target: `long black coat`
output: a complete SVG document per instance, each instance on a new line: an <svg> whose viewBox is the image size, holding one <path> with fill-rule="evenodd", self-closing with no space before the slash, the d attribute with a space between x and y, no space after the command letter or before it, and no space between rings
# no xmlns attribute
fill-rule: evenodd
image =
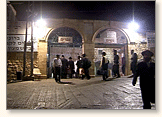
<svg viewBox="0 0 162 117"><path fill-rule="evenodd" d="M82 66L84 70L89 68L87 66L88 62L88 58L82 58L83 65Z"/></svg>
<svg viewBox="0 0 162 117"><path fill-rule="evenodd" d="M118 64L119 62L119 56L118 55L114 55L114 64Z"/></svg>
<svg viewBox="0 0 162 117"><path fill-rule="evenodd" d="M79 73L79 68L82 68L83 64L82 60L78 60L76 64L77 66L77 73Z"/></svg>
<svg viewBox="0 0 162 117"><path fill-rule="evenodd" d="M155 100L155 63L151 62L150 62L148 66L146 62L140 62L139 64L138 62L136 73L133 79L133 82L136 83L138 75L139 77L140 75L140 85L142 97L142 98L145 103L145 99L147 101L154 102Z"/></svg>
<svg viewBox="0 0 162 117"><path fill-rule="evenodd" d="M68 61L67 59L63 58L62 60L61 58L62 64L62 72L63 74L67 74Z"/></svg>
<svg viewBox="0 0 162 117"><path fill-rule="evenodd" d="M68 67L73 75L74 73L74 61L69 61L68 63Z"/></svg>

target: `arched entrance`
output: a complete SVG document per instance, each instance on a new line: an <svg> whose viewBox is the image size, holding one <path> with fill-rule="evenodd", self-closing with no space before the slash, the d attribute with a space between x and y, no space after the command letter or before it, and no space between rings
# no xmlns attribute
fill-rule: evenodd
<svg viewBox="0 0 162 117"><path fill-rule="evenodd" d="M96 32L93 37L93 41L95 44L94 52L95 70L95 75L97 75L96 73L99 68L100 62L102 57L102 53L103 51L107 53L106 57L108 58L110 63L109 62L109 67L110 73L112 73L113 57L114 59L113 51L114 49L117 50L118 54L120 58L119 63L119 67L120 65L119 70L121 74L122 72L122 58L125 57L125 68L123 70L125 70L125 75L128 75L128 46L129 38L127 34L121 29L112 27L104 27L102 28L101 28L97 31Z"/></svg>
<svg viewBox="0 0 162 117"><path fill-rule="evenodd" d="M57 54L62 55L64 55L66 59L69 59L67 58L72 57L74 62L75 60L76 62L78 56L82 54L82 37L79 33L79 32L72 28L66 27L61 27L54 30L49 34L47 43L47 76L48 78L52 77L52 66L53 60L56 56Z"/></svg>

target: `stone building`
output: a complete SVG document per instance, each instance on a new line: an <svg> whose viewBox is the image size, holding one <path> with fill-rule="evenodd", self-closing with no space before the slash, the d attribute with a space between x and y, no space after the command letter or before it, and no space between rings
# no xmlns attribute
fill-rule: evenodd
<svg viewBox="0 0 162 117"><path fill-rule="evenodd" d="M57 53L61 55L64 54L66 58L72 57L74 61L77 59L77 56L83 54L81 53L86 53L92 64L90 68L90 75L95 77L101 58L101 54L104 50L107 54L107 56L110 61L109 67L110 71L113 63L113 49L117 50L120 57L120 69L121 67L121 58L125 55L126 63L126 71L125 75L131 75L130 66L130 59L131 57L130 52L133 48L138 55L138 59L142 59L141 52L147 49L153 50L156 46L149 48L150 40L155 40L154 35L150 38L148 44L148 32L146 35L146 31L137 31L139 32L132 31L127 28L128 23L114 21L96 20L88 20L66 19L44 19L47 25L43 25L43 21L40 25L38 22L34 22L33 37L34 35L34 68L39 68L41 73L41 78L47 78L51 77L51 68L53 59ZM26 23L25 21L14 21L13 25L7 25L7 77L12 78L16 77L16 71L23 71L23 60L24 46ZM27 43L29 43L27 47L26 70L26 75L30 75L31 66L31 49L30 45L31 37L31 24L29 21L28 26L28 36ZM11 20L6 23L10 24Z"/></svg>

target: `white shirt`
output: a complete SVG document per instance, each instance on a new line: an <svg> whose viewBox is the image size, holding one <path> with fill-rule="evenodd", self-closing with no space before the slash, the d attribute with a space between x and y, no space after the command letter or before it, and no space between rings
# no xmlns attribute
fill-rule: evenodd
<svg viewBox="0 0 162 117"><path fill-rule="evenodd" d="M109 62L108 57L107 59L104 55L105 61L105 63L108 63ZM102 61L103 57L101 58L100 67L102 66Z"/></svg>
<svg viewBox="0 0 162 117"><path fill-rule="evenodd" d="M61 67L62 66L62 62L60 58L59 59L55 58L53 63L53 67Z"/></svg>

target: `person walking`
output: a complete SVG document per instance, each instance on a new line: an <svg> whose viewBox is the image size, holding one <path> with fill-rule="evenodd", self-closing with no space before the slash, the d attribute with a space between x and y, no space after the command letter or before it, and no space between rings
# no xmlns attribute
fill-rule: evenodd
<svg viewBox="0 0 162 117"><path fill-rule="evenodd" d="M155 103L155 63L153 62L151 62L151 58L154 54L151 51L147 50L141 53L143 56L143 61L138 63L137 67L136 72L132 81L132 84L134 87L137 81L137 77L140 76L140 86L141 92L143 103L143 109L151 109L151 102L154 103Z"/></svg>
<svg viewBox="0 0 162 117"><path fill-rule="evenodd" d="M54 72L54 77L56 82L60 82L61 69L62 63L60 57L60 55L56 55L56 59L55 57L53 64ZM57 78L57 76L58 76L58 77Z"/></svg>
<svg viewBox="0 0 162 117"><path fill-rule="evenodd" d="M119 56L117 54L117 50L114 50L114 58L113 71L112 69L113 73L113 77L120 78L119 69Z"/></svg>
<svg viewBox="0 0 162 117"><path fill-rule="evenodd" d="M88 80L91 78L89 74L89 69L91 65L91 63L88 59L87 57L86 59L86 54L82 54L82 58L83 66L82 66L84 70L85 75L82 75L82 81L86 76Z"/></svg>
<svg viewBox="0 0 162 117"><path fill-rule="evenodd" d="M68 66L69 74L69 78L73 78L72 77L74 73L74 60L73 62L72 57L69 57Z"/></svg>
<svg viewBox="0 0 162 117"><path fill-rule="evenodd" d="M103 80L107 80L105 79L108 78L108 67L109 61L106 57L105 58L106 54L105 52L102 52L102 59L100 65L101 71L102 69L102 74Z"/></svg>
<svg viewBox="0 0 162 117"><path fill-rule="evenodd" d="M137 65L137 59L138 57L136 53L134 53L134 50L131 50L131 56L132 54L131 59L131 67L130 65L131 69L131 70L133 74L132 75L127 78L129 78L133 77L136 71Z"/></svg>
<svg viewBox="0 0 162 117"><path fill-rule="evenodd" d="M124 76L125 74L125 57L123 55L122 60L122 72Z"/></svg>
<svg viewBox="0 0 162 117"><path fill-rule="evenodd" d="M67 77L67 71L68 65L68 61L63 54L61 59L62 63L62 72L61 77L66 79Z"/></svg>

